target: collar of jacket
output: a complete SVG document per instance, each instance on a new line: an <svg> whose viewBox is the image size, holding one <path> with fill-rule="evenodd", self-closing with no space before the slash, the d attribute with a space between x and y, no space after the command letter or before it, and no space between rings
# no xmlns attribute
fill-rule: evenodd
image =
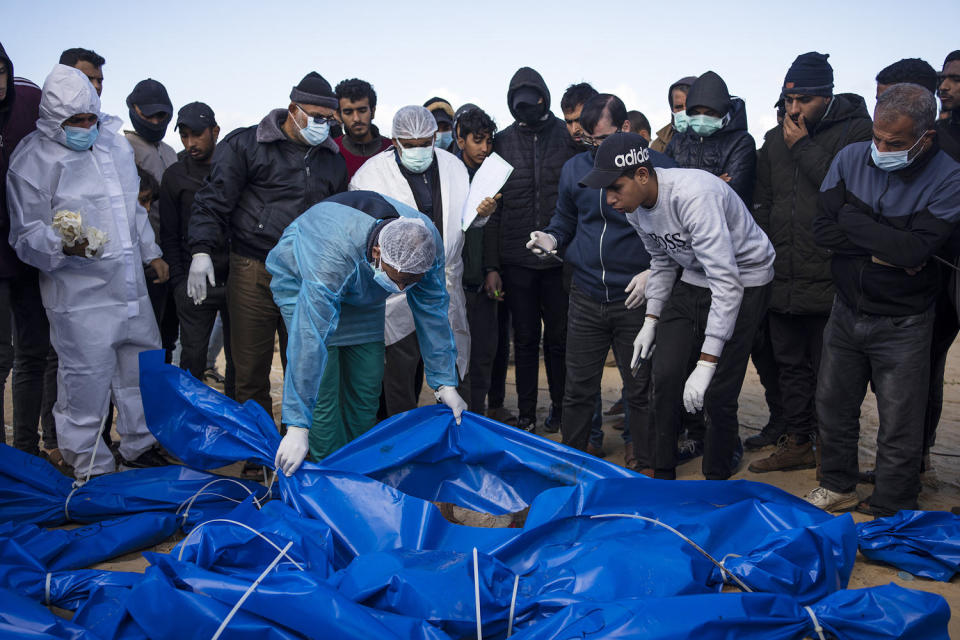
<svg viewBox="0 0 960 640"><path fill-rule="evenodd" d="M357 156L366 157L372 156L383 150L382 147L384 138L380 134L379 130L376 125L371 125L372 138L369 142L361 143L354 141L346 132L343 136L342 141L343 146L351 153Z"/></svg>
<svg viewBox="0 0 960 640"><path fill-rule="evenodd" d="M271 110L261 121L257 127L256 134L256 141L259 143L270 143L287 141L300 146L308 148L308 146L294 142L288 138L282 127L288 113L287 109L283 108ZM324 148L336 154L339 154L339 148L329 135L317 148Z"/></svg>

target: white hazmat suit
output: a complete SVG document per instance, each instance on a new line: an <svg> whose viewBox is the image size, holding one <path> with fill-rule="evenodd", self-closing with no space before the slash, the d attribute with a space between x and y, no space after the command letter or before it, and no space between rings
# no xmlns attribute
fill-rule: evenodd
<svg viewBox="0 0 960 640"><path fill-rule="evenodd" d="M156 443L146 426L139 387L139 352L160 347L159 334L146 288L143 266L161 255L144 209L137 203L139 180L130 144L119 133L120 119L100 113L100 100L83 72L58 64L44 82L37 129L21 141L11 159L7 180L8 206L11 219L10 242L21 260L39 269L41 294L50 323L51 342L59 356L58 395L54 411L59 447L66 461L82 474L89 468L101 422L106 413L111 393L118 413L116 425L121 438L120 453L125 460L133 460ZM62 210L80 212L84 225L103 231L107 240L96 258L69 256L63 253L63 240L51 226L55 213ZM67 147L63 121L79 113L98 114L99 136L90 150L76 151ZM111 473L116 467L110 450L101 443L92 466L91 474Z"/></svg>

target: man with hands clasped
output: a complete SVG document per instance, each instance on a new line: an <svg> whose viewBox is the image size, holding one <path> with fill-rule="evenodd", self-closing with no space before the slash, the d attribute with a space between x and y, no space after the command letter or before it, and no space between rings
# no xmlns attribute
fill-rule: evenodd
<svg viewBox="0 0 960 640"><path fill-rule="evenodd" d="M739 196L723 180L706 172L690 169L654 169L646 141L637 134L617 133L608 137L598 150L593 170L580 181L587 187L605 190L607 204L625 215L641 237L651 258L650 275L646 285L646 319L634 343L632 362L634 366L653 354L655 341L657 357L653 361L653 393L652 418L655 430L654 478L675 479L676 458L675 445L680 422L680 401L690 414L703 409L709 417L702 468L706 479L723 480L734 474L739 442L737 412L739 395L755 333L769 302L775 252ZM693 360L697 362L692 374L686 377Z"/></svg>

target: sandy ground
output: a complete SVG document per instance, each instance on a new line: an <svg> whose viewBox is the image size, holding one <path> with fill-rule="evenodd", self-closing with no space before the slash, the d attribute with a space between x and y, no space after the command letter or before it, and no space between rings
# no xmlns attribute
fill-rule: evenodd
<svg viewBox="0 0 960 640"><path fill-rule="evenodd" d="M954 348L948 360L946 377L944 409L933 457L934 474L928 474L920 499L921 508L931 510L947 510L960 504L960 369L960 350ZM849 588L860 588L893 582L904 587L937 593L945 597L954 611L960 611L960 577L946 583L913 577L890 566L872 563L859 554L850 581ZM772 447L756 452L746 452L741 469L733 478L769 483L800 497L816 486L814 470L755 474L746 470L750 460L770 454ZM768 414L761 384L751 364L740 397L741 438L750 437L766 423ZM860 441L861 469L872 469L878 420L874 396L869 391L862 408L862 429ZM604 428L605 459L622 465L624 449L620 432L613 427L620 421L619 417L605 417ZM604 372L602 387L605 409L609 407L620 394L619 372L609 365ZM147 563L139 553L134 553L94 567L116 570L142 571ZM275 415L280 416L282 370L277 356L272 373ZM538 423L543 424L549 405L545 375L541 369ZM679 468L680 479L703 479L697 458ZM508 377L506 407L515 412L516 398L511 367ZM12 423L9 381L5 393L5 424ZM960 638L960 617L951 619L950 636ZM174 538L150 550L168 552L180 538ZM421 396L421 404L433 403L433 397L425 391ZM862 484L857 490L865 498L873 488ZM221 471L234 475L239 471L239 464ZM853 514L856 522L867 520L868 516ZM7 438L10 443L12 434L8 426ZM545 436L559 441L557 434Z"/></svg>

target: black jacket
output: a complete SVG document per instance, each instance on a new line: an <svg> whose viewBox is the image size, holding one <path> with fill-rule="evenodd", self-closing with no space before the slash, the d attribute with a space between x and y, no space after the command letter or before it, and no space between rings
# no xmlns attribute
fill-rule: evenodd
<svg viewBox="0 0 960 640"><path fill-rule="evenodd" d="M770 308L780 313L829 315L835 291L830 268L830 252L816 244L813 233L813 221L818 214L818 200L820 187L836 154L848 144L871 139L872 123L862 97L854 94L837 94L823 119L810 127L808 136L800 140L790 149L785 144L781 124L768 132L758 155L757 180L754 195L754 217L770 239L776 251L775 270Z"/></svg>
<svg viewBox="0 0 960 640"><path fill-rule="evenodd" d="M847 305L862 313L886 316L906 316L925 312L934 302L941 289L941 268L931 257L946 243L960 217L960 166L935 144L906 168L891 173L877 168L871 158L871 142L859 142L846 146L834 159L821 187L818 216L813 225L816 243L832 252L831 268L838 295ZM917 269L912 276L905 268ZM878 264L873 257L890 265Z"/></svg>
<svg viewBox="0 0 960 640"><path fill-rule="evenodd" d="M189 224L189 242L191 253L205 252L213 255L226 239L230 242L230 251L262 262L276 244L288 224L313 205L347 188L346 164L335 142L329 138L321 145L310 147L292 142L281 129L288 112L284 108L271 111L257 126L235 130L217 145L213 158L211 172L203 187L196 195Z"/></svg>
<svg viewBox="0 0 960 640"><path fill-rule="evenodd" d="M187 279L192 256L188 240L189 221L196 193L200 190L210 172L211 165L197 162L184 152L180 152L178 161L166 169L161 180L159 202L159 218L160 228L158 243L163 253L163 258L169 265L170 279L174 286L178 286ZM219 242L211 256L214 266L217 287L225 283L228 270L228 248L226 242Z"/></svg>
<svg viewBox="0 0 960 640"><path fill-rule="evenodd" d="M727 173L730 177L730 185L749 208L751 206L756 172L756 147L754 139L747 131L747 118L745 105L742 99L735 97L731 99L730 121L726 125L710 137L702 137L689 128L683 133L675 133L666 149L665 153L675 161L680 168L696 168L708 171L718 176Z"/></svg>
<svg viewBox="0 0 960 640"><path fill-rule="evenodd" d="M543 79L535 70L525 67L517 71L509 84L508 101L513 116L519 118L512 108L513 94L522 87L532 87L543 95L548 116L533 128L517 120L495 136L494 150L515 168L501 191L502 198L498 209L484 228L484 265L497 268L502 264L516 265L539 269L559 267L556 261L542 261L525 247L531 232L545 228L549 223L555 210L561 171L564 164L578 152L562 121L550 112L550 94Z"/></svg>
<svg viewBox="0 0 960 640"><path fill-rule="evenodd" d="M956 161L960 163L960 109L951 111L951 116L946 119L941 119L937 121L936 127L940 148Z"/></svg>

